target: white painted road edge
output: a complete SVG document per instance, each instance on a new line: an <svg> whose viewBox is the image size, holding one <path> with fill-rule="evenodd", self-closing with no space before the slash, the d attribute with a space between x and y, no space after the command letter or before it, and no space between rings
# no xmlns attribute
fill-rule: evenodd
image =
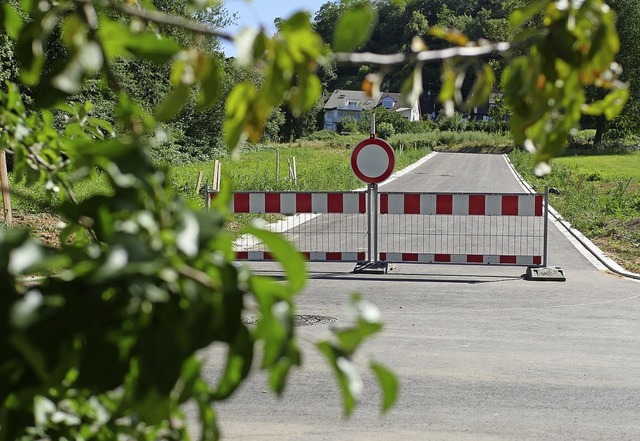
<svg viewBox="0 0 640 441"><path fill-rule="evenodd" d="M573 228L569 222L562 220L562 216L553 207L549 206L549 210L552 215L549 219L580 253L586 258L599 270L608 272L608 268L602 263L604 262L611 268L623 275L639 276L637 274L631 273L624 269L577 229ZM515 169L509 160L507 155L503 154L504 159L508 165L512 173L525 191L533 193L535 191Z"/></svg>

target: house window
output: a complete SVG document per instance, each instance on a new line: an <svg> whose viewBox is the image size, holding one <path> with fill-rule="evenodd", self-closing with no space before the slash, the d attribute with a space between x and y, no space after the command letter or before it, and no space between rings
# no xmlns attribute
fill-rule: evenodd
<svg viewBox="0 0 640 441"><path fill-rule="evenodd" d="M395 100L389 97L384 97L381 102L382 106L386 108L387 109L392 109L395 105Z"/></svg>

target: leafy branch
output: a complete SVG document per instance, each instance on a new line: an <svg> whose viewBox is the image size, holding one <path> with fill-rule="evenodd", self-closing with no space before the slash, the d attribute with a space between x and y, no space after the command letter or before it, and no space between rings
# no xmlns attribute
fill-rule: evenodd
<svg viewBox="0 0 640 441"><path fill-rule="evenodd" d="M63 204L61 213L68 222L57 249L48 248L30 238L26 231L0 229L0 440L53 438L115 439L121 434L146 440L188 438L185 427L172 422L185 420L180 406L191 400L199 406L203 439L218 439L213 404L230 396L249 375L260 346L260 367L269 373L269 387L282 394L290 371L302 363L293 323L296 297L307 281L304 261L293 247L276 234L250 227L245 231L260 238L284 267L286 284L262 277L235 265L231 234L224 228L230 189L218 198L212 211L203 212L182 199L168 182L167 171L149 161L149 137L159 121L172 120L193 96L201 110L220 102L224 74L217 56L198 47L185 47L150 26L132 26L125 19L178 28L191 33L236 41L238 51L237 64L260 70L262 82L243 81L235 85L225 100L224 139L231 150L243 139L259 140L271 111L286 102L295 116L312 108L323 92L317 70L332 63L377 64L382 72L368 76L363 87L372 95L378 91L384 73L395 66L416 64L402 91L413 101L422 93L422 70L426 62L443 62L441 100L447 110L484 101L496 87L496 73L483 59L497 52L508 61L501 79L501 90L512 111L510 122L516 143L535 152L542 173L584 113L614 118L628 99L628 91L613 60L620 47L613 12L600 0L535 2L512 14L509 42L472 42L454 30L432 29L433 33L453 47L430 51L414 39L413 53L384 55L356 52L369 36L353 30L371 29L376 18L369 6L351 2L337 24L332 44L339 52L334 55L312 26L308 13L299 13L279 22L279 32L271 37L260 31L244 33L235 38L192 20L152 10L144 0L137 6L113 0L23 0L0 6L0 24L15 44L21 82L31 90L35 105L26 106L21 88L13 81L0 91L0 144L14 150L15 172L29 183L55 181L64 167L82 174L105 173L108 194ZM383 328L375 311L358 297L352 299L357 312L354 324L334 331L334 339L316 344L336 374L347 415L352 413L362 386L353 361L356 349ZM152 109L143 110L119 85L112 64L123 59L148 61L168 68L172 90ZM108 122L91 117L92 105L68 104L90 79L104 78L119 96L114 104L114 122L126 129L117 134ZM227 345L224 373L216 386L207 385L196 352L216 342ZM383 388L383 411L394 403L398 387L395 377L383 366L372 361L369 366ZM47 39L58 38L63 49L51 67L47 63ZM259 318L255 328L241 322L248 303L256 306ZM587 102L585 87L598 86L608 92L601 101ZM465 99L460 89L470 69L475 73L473 92ZM21 282L26 275L50 272L57 275L28 286ZM56 126L55 108L72 116ZM531 30L541 15L540 29Z"/></svg>

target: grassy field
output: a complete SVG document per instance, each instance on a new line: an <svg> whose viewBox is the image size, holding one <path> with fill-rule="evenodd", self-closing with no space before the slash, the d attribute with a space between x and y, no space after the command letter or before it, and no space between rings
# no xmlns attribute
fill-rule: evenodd
<svg viewBox="0 0 640 441"><path fill-rule="evenodd" d="M579 153L558 158L553 163L558 164L579 172L590 177L595 180L609 181L624 180L631 179L636 182L640 182L640 152L635 152L622 155L600 154L596 154L592 152Z"/></svg>
<svg viewBox="0 0 640 441"><path fill-rule="evenodd" d="M231 158L222 158L222 185L232 185L232 189L243 190L276 191L296 190L301 191L336 191L351 190L366 185L356 178L350 167L351 149L345 146L328 148L319 143L289 145L255 146ZM44 183L27 186L12 174L10 178L10 186L15 225L30 229L49 244L57 244L57 226L61 220L56 214L62 201L58 194L46 190ZM199 171L203 172L205 181L212 181L213 161L168 167L168 174L171 185L187 198L204 207L204 189L195 192ZM95 172L92 176L76 182L73 187L76 198L82 200L97 194L108 194L108 184L104 173ZM429 153L428 149L405 148L396 152L396 170L404 168ZM297 183L293 183L289 176L288 161L296 157ZM239 214L232 225L240 226L256 216ZM275 167L279 156L279 170Z"/></svg>
<svg viewBox="0 0 640 441"><path fill-rule="evenodd" d="M232 185L234 189L246 191L285 191L289 190L306 191L338 191L351 190L366 185L355 177L350 165L351 149L343 148L325 148L317 146L308 146L303 144L302 146L266 146L258 150L242 152L237 159L228 158L222 159L222 185ZM207 180L212 180L213 161L176 167L170 169L170 177L175 186L184 190L189 198L195 195L194 188L199 171L203 171ZM396 150L396 161L395 170L402 169L428 154L430 150L407 148L400 152ZM293 183L289 177L288 161L292 161L295 156L298 182ZM279 156L279 172L277 166Z"/></svg>
<svg viewBox="0 0 640 441"><path fill-rule="evenodd" d="M509 157L518 170L537 190L542 191L546 185L556 190L558 194L551 194L550 201L555 209L576 228L581 231L624 267L636 273L640 272L640 152L616 155L590 154L571 155L556 159L553 163L553 172L544 178L536 178L533 174L533 156L519 151L513 151Z"/></svg>
<svg viewBox="0 0 640 441"><path fill-rule="evenodd" d="M616 155L582 151L578 154L569 154L554 161L552 174L540 180L533 175L533 156L514 150L509 157L523 176L540 191L547 185L556 189L558 194L552 195L551 203L565 218L611 255L622 265L631 271L640 272L640 152ZM305 142L289 145L255 146L242 152L235 158L222 158L223 185L231 185L238 190L259 190L338 191L354 189L365 186L354 175L350 167L350 157L354 143L326 147L320 142ZM46 192L43 184L27 188L19 182L11 182L13 208L22 220L17 223L54 237L55 214L60 203L59 198ZM202 189L199 195L195 190L198 174L201 170L208 181L212 179L213 161L169 167L170 182L186 197L203 206ZM105 175L96 172L91 178L79 182L73 187L79 199L105 192ZM415 144L408 139L396 144L404 144L404 151L396 150L396 170L404 168L427 154L430 149L406 147ZM289 177L287 160L296 159L298 181L295 185ZM491 152L500 151L505 145L503 139L482 149ZM477 150L478 145L471 146L463 143L457 151ZM443 150L457 150L452 146ZM277 157L280 165L277 171Z"/></svg>

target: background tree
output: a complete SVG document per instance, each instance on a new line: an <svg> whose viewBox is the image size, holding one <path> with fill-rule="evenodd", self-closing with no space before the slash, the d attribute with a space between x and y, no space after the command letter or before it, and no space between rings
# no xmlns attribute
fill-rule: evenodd
<svg viewBox="0 0 640 441"><path fill-rule="evenodd" d="M616 23L620 38L620 51L616 59L624 68L621 78L628 82L630 86L630 99L619 117L610 123L602 116L597 117L595 125L596 131L594 143L601 144L607 130L612 128L616 129L615 137L620 138L637 136L640 132L640 38L640 3L636 0L612 0L609 5L616 11L619 18ZM592 96L595 100L603 94L598 91L594 91Z"/></svg>
<svg viewBox="0 0 640 441"><path fill-rule="evenodd" d="M305 284L305 264L294 249L275 234L248 226L243 232L262 239L282 265L287 279L281 283L234 266L233 237L224 227L230 189L217 197L212 211L203 211L183 199L167 182L167 170L149 159L150 141L161 123L167 124L195 99L196 107L210 110L219 102L225 76L219 59L200 38L184 40L184 45L157 29L169 26L201 36L231 37L210 28L207 24L155 10L149 1L132 6L127 2L75 0L21 0L20 8L5 2L0 9L0 24L14 42L21 86L10 80L0 92L0 145L15 155L16 174L31 182L42 182L65 201L60 211L66 222L58 248L45 247L20 229L0 231L0 439L169 439L187 438L181 405L192 400L200 411L203 439L217 439L215 404L231 395L246 378L255 362L267 372L270 389L282 394L290 371L301 363L293 322L295 297ZM484 57L504 53L508 60L502 78L505 102L511 107L511 129L517 143L535 152L539 172L547 172L549 159L556 156L583 113L616 117L629 94L612 63L619 47L613 14L601 0L574 2L542 0L510 16L510 42L479 42L472 46L462 34L441 28L430 31L446 45L441 51L411 44L412 54L353 54L367 42L352 29L373 29L375 14L368 3L350 2L333 29L332 44L338 53L331 53L304 12L280 21L278 33L271 37L259 31L238 36L238 63L244 68L261 70L260 83L245 79L233 86L225 101L224 140L231 150L244 139L257 143L263 136L271 114L285 102L295 117L314 107L323 93L317 66L332 63L371 66L364 88L375 92L393 67L410 65L414 68L402 85L410 100L422 92L424 63L444 61L440 98L449 117L464 98L459 87L470 66L476 71L470 99L481 100L491 92L496 76ZM377 309L354 295L355 323L335 331L332 339L316 343L337 377L346 416L352 412L362 388L352 357L360 344L382 328ZM169 93L146 110L122 83L115 65L122 59L156 63L169 71ZM99 80L114 95L113 123L91 116L92 105L70 100L91 79ZM215 342L227 346L223 372L216 385L205 382L196 351ZM106 193L79 202L73 195L73 181L100 172L108 179ZM369 366L381 385L383 411L393 405L398 387L388 369L372 361ZM586 103L585 88L598 84L608 91L601 101ZM241 320L248 303L257 306L258 323L250 328ZM57 129L53 110L66 113L64 130ZM458 1L450 9L465 15L470 5ZM48 66L48 48L62 47ZM528 30L527 26L543 15L542 27ZM440 9L423 14L430 22Z"/></svg>
<svg viewBox="0 0 640 441"><path fill-rule="evenodd" d="M301 13L283 22L280 34L273 39L259 36L270 54L256 53L248 58L251 67L238 68L225 109L219 102L226 79L220 59L201 39L219 34L202 23L147 7L133 7L121 2L41 1L36 4L25 0L18 5L0 6L0 24L14 43L20 78L29 90L9 80L0 91L0 144L16 157L16 176L44 184L64 201L60 214L66 221L58 249L47 247L30 238L26 230L0 230L0 440L28 439L187 439L181 404L191 400L199 408L203 439L217 439L214 404L228 397L250 373L256 346L261 346L260 366L269 373L269 388L282 394L289 371L301 362L294 330L295 295L305 285L305 265L295 250L276 235L250 227L247 231L267 243L288 274L285 284L258 276L233 265L232 234L222 228L229 194L222 194L210 213L184 201L168 183L167 170L148 158L155 133L191 107L226 110L226 140L234 148L245 135L256 142L268 127L268 118L287 95L292 113L298 116L317 102L321 86L310 67L327 55L325 46L310 29L309 17ZM352 299L358 313L352 326L336 330L335 339L316 344L336 373L348 416L359 396L352 355L366 338L382 329L374 309L359 298ZM228 346L225 367L217 385L204 381L196 351L216 341ZM107 177L106 192L79 202L73 193L73 181L98 173ZM92 117L93 105L73 102L79 93L113 100L110 121ZM384 367L372 362L370 366L382 385L384 410L396 399L395 379ZM257 305L258 325L248 328L241 317L248 302ZM265 64L259 83L252 78L258 60ZM57 128L54 112L63 112L63 127ZM197 37L178 43L179 36L188 31ZM35 272L42 276L36 283L24 277ZM61 47L54 60L46 48ZM176 27L179 32L157 32L166 26ZM166 90L166 96L156 95L155 87ZM35 101L25 101L28 90Z"/></svg>

